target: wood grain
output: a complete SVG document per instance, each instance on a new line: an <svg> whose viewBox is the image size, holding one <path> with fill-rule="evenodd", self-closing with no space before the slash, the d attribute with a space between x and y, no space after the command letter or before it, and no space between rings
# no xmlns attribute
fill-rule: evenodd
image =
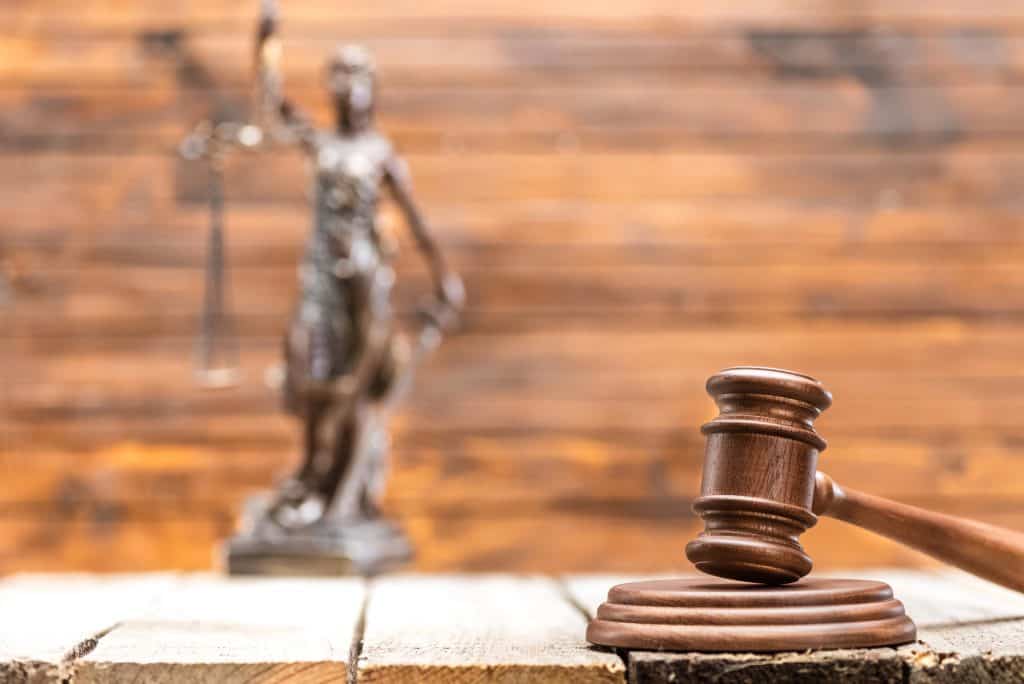
<svg viewBox="0 0 1024 684"><path fill-rule="evenodd" d="M673 198L640 204L560 199L544 201L527 198L513 204L432 202L431 221L445 234L449 248L475 258L480 252L493 258L528 257L548 266L570 249L582 258L611 262L628 258L645 262L735 262L767 248L795 262L822 253L830 256L847 251L880 256L906 250L924 257L960 252L960 257L974 257L1019 244L1022 233L1018 206L909 207L892 205L850 208L792 204L766 197L723 202ZM37 212L24 215L1 236L8 260L62 259L52 266L67 266L69 256L100 264L164 266L200 266L205 245L203 238L209 222L205 206L189 204L162 215L110 217L69 216L59 222ZM245 266L293 264L311 219L306 208L233 205L229 223L229 246L233 262ZM404 247L402 226L389 204L384 204L380 225ZM959 229L965 222L972 226L971 232Z"/></svg>
<svg viewBox="0 0 1024 684"><path fill-rule="evenodd" d="M94 650L75 662L75 682L187 680L191 682L309 682L340 681L346 678L348 660L365 595L361 579L277 579L245 580L198 576L186 578L136 619L126 620L101 639Z"/></svg>
<svg viewBox="0 0 1024 684"><path fill-rule="evenodd" d="M506 0L481 6L468 0L435 3L427 7L409 2L383 7L367 2L356 3L342 13L325 0L298 3L289 17L289 25L305 32L332 34L388 29L409 31L412 26L421 34L438 35L442 30L465 31L504 26L517 29L572 26L605 27L676 34L696 27L725 26L812 27L915 26L954 27L966 24L987 27L1020 27L1024 17L1015 3L1005 0L980 6L966 4L960 0L946 0L923 6L908 0L884 3L873 2L839 7L828 0L817 0L797 6L762 0L752 0L711 7L693 1L673 2L650 0L626 6L606 0L588 4L585 11L573 5L530 5L531 12L523 12L523 5ZM223 0L209 4L191 0L169 7L154 0L138 3L128 10L114 0L90 0L84 7L62 0L56 7L81 7L81 16L73 19L62 13L49 13L20 5L7 8L0 18L12 21L15 27L40 31L67 31L82 30L129 31L144 27L186 26L203 30L242 31L251 28L251 8Z"/></svg>
<svg viewBox="0 0 1024 684"><path fill-rule="evenodd" d="M586 572L598 567L617 572L649 572L688 568L683 546L699 532L699 524L689 516L689 499L636 499L624 501L564 498L550 504L459 507L423 504L393 512L418 546L414 570L439 573L455 566L473 572L504 570L518 572ZM229 510L196 506L185 510L153 506L134 512L119 506L59 506L41 503L26 509L6 510L0 520L0 532L14 550L0 555L0 571L58 571L62 570L151 571L163 569L202 570L214 565L213 548L234 530L236 507ZM805 535L806 546L820 570L887 565L936 568L937 563L908 548L837 522L825 520ZM982 506L975 501L929 499L927 504L986 522L1022 529L1024 521L1012 498ZM607 548L629 548L629 553L608 555Z"/></svg>
<svg viewBox="0 0 1024 684"><path fill-rule="evenodd" d="M826 426L833 443L823 461L840 481L881 495L1024 528L1018 513L1022 399L1017 342L1024 331L1024 214L1021 197L1024 14L1015 3L787 2L748 0L724 5L660 0L551 4L447 0L426 4L297 0L282 7L286 89L323 125L329 120L321 63L336 41L364 41L376 52L381 78L381 124L409 160L424 210L470 287L466 326L427 364L395 425L395 456L388 505L413 530L427 570L652 570L678 561L693 524L688 509L699 483L697 425L711 416L700 389L707 374L734 363L769 363L817 374L841 397ZM0 470L0 570L206 568L245 495L267 487L295 457L295 431L262 377L274 362L296 284L295 265L309 224L306 167L299 154L238 156L228 170L228 241L246 381L237 391L205 395L192 384L191 366L207 226L202 170L176 159L177 141L200 117L244 112L254 3L212 1L23 0L0 8L0 210ZM806 536L820 566L929 562L886 542L824 522ZM405 248L400 309L412 311L423 270ZM394 207L384 206L384 229L407 248Z"/></svg>
<svg viewBox="0 0 1024 684"><path fill-rule="evenodd" d="M922 634L932 634L932 630L958 627L967 629L996 622L1024 619L1024 595L1004 588L958 570L946 568L927 573L889 568L867 568L857 573L861 577L889 583L898 597L914 610L913 617ZM940 652L946 650L934 636L935 644L922 636L921 640ZM933 600L936 595L942 595L942 601ZM826 573L834 577L838 573Z"/></svg>
<svg viewBox="0 0 1024 684"><path fill-rule="evenodd" d="M329 14L322 30L300 25L292 34L293 21L284 20L284 36L289 54L283 68L289 87L303 92L320 85L325 56L341 41L359 41L372 50L388 84L406 89L428 86L523 86L516 70L528 72L530 85L585 86L631 81L655 84L663 77L685 78L687 83L729 84L739 79L771 77L773 68L787 68L792 76L810 82L870 69L883 70L892 81L919 84L1020 78L1022 37L1013 30L942 31L927 27L882 30L864 26L835 31L750 25L721 27L679 26L658 32L586 27L553 27L546 31L504 31L501 23L444 37L445 50L437 50L437 36L406 30L331 30ZM70 83L103 87L163 84L172 79L197 90L214 82L223 87L244 88L249 79L248 35L190 29L170 22L161 29L126 34L85 26L74 32L25 32L0 38L0 45L16 59L0 67L7 89L24 85L61 86ZM200 64L207 81L179 69L182 64ZM425 65L430 65L431 80L426 84L418 76Z"/></svg>
<svg viewBox="0 0 1024 684"><path fill-rule="evenodd" d="M120 621L138 616L173 585L175 578L171 574L123 575L105 577L63 574L59 575L19 575L0 581L0 609L5 617L0 628L0 680L24 683L65 681L74 674L74 660L96 646L97 639L116 627Z"/></svg>
<svg viewBox="0 0 1024 684"><path fill-rule="evenodd" d="M383 91L381 124L406 154L506 152L531 152L559 156L580 150L623 153L655 149L689 153L727 149L802 152L881 150L890 153L918 149L940 152L964 143L993 146L993 139L1019 140L1021 125L1007 110L1024 100L1024 87L1003 82L1018 77L1000 72L988 78L971 73L969 83L923 83L859 84L843 74L777 84L774 70L802 67L767 63L763 74L754 76L699 76L659 72L622 75L618 72L540 72L528 89L512 84L492 83L484 76L436 75L425 85L417 70L404 88L400 78ZM247 91L239 85L214 94L202 89L180 90L159 73L170 68L144 59L135 73L116 77L116 83L105 84L101 73L95 86L84 90L81 81L29 83L0 90L4 128L0 150L7 153L67 150L98 155L111 148L141 153L171 153L190 126L206 116L243 116ZM317 84L299 85L294 94L318 121L329 123L329 108ZM746 115L752 108L761 112L756 119Z"/></svg>
<svg viewBox="0 0 1024 684"><path fill-rule="evenodd" d="M643 320L756 321L764 325L780 319L827 318L975 317L992 320L1020 319L1024 307L1009 294L1024 287L1024 271L1014 255L994 255L987 259L930 263L917 259L876 259L858 256L836 257L829 266L811 263L777 263L765 268L743 263L716 266L688 265L686 271L693 281L680 282L677 265L597 265L568 268L488 270L476 265L464 270L467 287L474 292L466 326L485 325L508 329L515 320L539 318L574 321L627 317ZM27 335L56 335L62 328L94 333L98 329L117 330L117 325L172 331L179 335L194 328L203 285L199 269L130 267L85 268L56 272L41 268L16 287L17 300L10 312L12 330ZM291 314L296 277L293 269L256 267L234 270L233 309L246 333L269 335ZM403 312L409 315L427 283L414 275L399 294ZM629 279L631 288L618 288L619 279ZM755 279L760 272L768 281Z"/></svg>
<svg viewBox="0 0 1024 684"><path fill-rule="evenodd" d="M881 568L866 568L855 573L846 570L838 576L872 579L889 583L919 627L919 643L897 649L846 650L770 655L748 654L679 654L633 651L628 654L630 681L649 683L671 681L686 682L706 681L741 682L761 679L791 683L814 682L842 677L845 681L908 682L1013 681L1020 676L1022 663L1020 630L1024 624L1024 605L1020 595L955 571L924 573ZM612 585L645 579L651 576L601 576L585 575L566 578L569 594L589 610L595 610Z"/></svg>
<svg viewBox="0 0 1024 684"><path fill-rule="evenodd" d="M778 202L849 208L1008 205L1021 186L1016 176L1024 165L1024 153L1014 148L995 150L965 144L942 151L802 153L782 152L607 152L579 150L554 155L537 152L494 152L484 156L462 155L455 151L404 155L414 172L417 193L427 207L453 205L450 180L459 179L458 203L511 202L528 196L532 202L663 202L683 199L733 201L769 196ZM107 209L138 210L170 212L175 202L202 203L207 198L201 170L168 153L140 153L79 155L65 152L11 153L0 155L4 169L15 169L24 186L0 188L3 201L21 200L34 213L46 208L55 223L67 222L72 210L99 211ZM303 159L297 154L231 156L226 168L228 202L303 207L308 181ZM43 198L69 203L63 207L31 203Z"/></svg>
<svg viewBox="0 0 1024 684"><path fill-rule="evenodd" d="M492 510L508 504L527 506L592 499L606 502L642 500L656 493L659 498L686 502L699 487L701 450L698 436L681 434L644 443L639 433L548 434L496 433L469 438L413 433L405 428L396 435L397 454L387 500L400 510L413 510L427 505ZM10 475L0 498L0 508L30 510L41 502L68 509L115 507L141 514L154 505L176 508L191 505L220 510L234 506L243 494L266 486L289 467L299 451L287 423L275 434L239 436L223 433L217 439L224 446L213 449L200 443L166 443L154 435L90 449L56 444L43 449L28 439L12 453L0 455L0 464ZM992 510L1008 507L1022 494L1020 480L1002 477L1002 472L1016 463L1014 450L980 437L969 449L946 444L941 436L897 439L843 437L827 458L830 472L844 474L844 481L888 497L963 510L979 505L984 495L992 496ZM868 468L897 462L892 479L878 484Z"/></svg>
<svg viewBox="0 0 1024 684"><path fill-rule="evenodd" d="M398 577L376 580L371 591L357 677L361 682L465 682L490 681L541 682L622 682L624 667L617 655L589 650L582 640L585 618L565 599L552 581L543 577L516 578L498 576Z"/></svg>
<svg viewBox="0 0 1024 684"><path fill-rule="evenodd" d="M540 576L485 575L399 576L363 587L358 580L232 580L208 575L80 576L64 575L10 577L0 582L0 607L21 619L5 621L0 669L6 682L87 681L164 681L188 676L190 681L330 681L344 679L348 646L361 640L360 681L625 681L626 668L619 655L588 649L583 641L584 613L612 584L639 580L639 576L576 575L559 582ZM1021 596L954 572L924 573L878 567L859 572L864 577L889 582L922 627L920 643L898 649L847 650L769 655L623 652L631 682L751 681L808 682L838 679L855 682L911 682L1014 681L1020 677L1022 660L1020 630L1024 612ZM369 598L363 626L352 629L366 594ZM28 669L20 656L35 654L37 665L51 663L47 668Z"/></svg>
<svg viewBox="0 0 1024 684"><path fill-rule="evenodd" d="M1024 676L1024 659L1020 655L1018 647L1024 638L1024 601L1019 593L1008 591L967 575L948 573L943 589L946 600L932 603L935 613L921 630L921 639L928 649L917 655L916 660L930 682L948 682L990 679L1011 681ZM958 603L961 609L949 609L952 602Z"/></svg>

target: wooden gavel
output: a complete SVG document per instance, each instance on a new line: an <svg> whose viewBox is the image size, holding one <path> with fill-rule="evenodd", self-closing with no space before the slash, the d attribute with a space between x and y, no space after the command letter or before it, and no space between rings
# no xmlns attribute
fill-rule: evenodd
<svg viewBox="0 0 1024 684"><path fill-rule="evenodd" d="M687 557L703 572L730 579L774 585L794 582L810 572L812 562L799 543L798 536L816 523L818 515L827 515L882 535L983 578L1018 591L1024 591L1024 534L948 515L936 513L843 488L817 469L818 456L827 444L815 431L812 421L831 405L831 396L816 379L789 371L756 367L732 367L709 378L706 388L719 407L719 415L701 428L707 439L701 495L692 506L705 522L705 530L686 546Z"/></svg>

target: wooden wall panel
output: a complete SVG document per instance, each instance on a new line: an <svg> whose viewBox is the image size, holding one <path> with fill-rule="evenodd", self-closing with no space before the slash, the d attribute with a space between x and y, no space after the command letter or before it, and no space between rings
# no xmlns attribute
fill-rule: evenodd
<svg viewBox="0 0 1024 684"><path fill-rule="evenodd" d="M418 196L470 289L465 329L430 360L395 425L395 455L387 505L413 532L423 570L641 571L683 566L682 547L698 527L688 508L700 483L701 423L714 415L702 381L721 366L747 362L792 367L822 377L837 399L819 425L831 444L823 461L839 481L919 504L1022 528L1024 382L1019 350L1024 324L1024 150L1024 11L1012 2L690 2L351 2L283 0L286 87L320 122L328 120L321 65L336 41L363 41L376 52L382 83L381 124L411 163ZM279 338L294 296L296 259L307 227L307 171L299 154L237 156L228 166L228 238L246 381L238 389L209 393L193 385L190 364L200 294L206 223L204 170L175 158L179 139L206 114L242 115L247 100L248 44L256 4L217 0L21 0L0 4L0 159L0 352L5 360L0 399L0 571L71 569L208 568L244 497L280 477L296 454L294 427L262 378L278 360ZM928 563L920 555L829 522L808 534L808 545L820 567ZM424 271L406 248L400 304L411 312ZM382 218L387 232L409 247L390 205Z"/></svg>

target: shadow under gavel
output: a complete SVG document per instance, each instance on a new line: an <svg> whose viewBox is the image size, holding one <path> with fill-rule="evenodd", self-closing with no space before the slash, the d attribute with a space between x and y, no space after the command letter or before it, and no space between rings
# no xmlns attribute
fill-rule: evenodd
<svg viewBox="0 0 1024 684"><path fill-rule="evenodd" d="M708 379L707 389L719 408L719 415L701 428L707 439L701 496L694 502L694 509L705 521L705 530L686 546L687 557L702 572L730 579L776 585L794 582L810 572L813 563L799 542L799 535L816 523L818 515L826 515L870 530L983 578L1018 591L1024 591L1024 534L998 527L905 505L841 487L817 469L818 455L827 445L812 426L816 417L831 405L831 395L814 378L789 371L756 367L734 367L722 371Z"/></svg>

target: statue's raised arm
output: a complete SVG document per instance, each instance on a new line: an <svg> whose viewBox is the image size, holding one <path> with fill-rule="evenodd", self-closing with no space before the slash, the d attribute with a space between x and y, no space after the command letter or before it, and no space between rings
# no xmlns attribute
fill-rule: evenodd
<svg viewBox="0 0 1024 684"><path fill-rule="evenodd" d="M257 24L254 53L253 104L253 122L272 140L295 143L311 150L315 143L315 129L309 117L284 94L281 64L283 50L279 36L279 16L275 0L261 0L261 16Z"/></svg>

